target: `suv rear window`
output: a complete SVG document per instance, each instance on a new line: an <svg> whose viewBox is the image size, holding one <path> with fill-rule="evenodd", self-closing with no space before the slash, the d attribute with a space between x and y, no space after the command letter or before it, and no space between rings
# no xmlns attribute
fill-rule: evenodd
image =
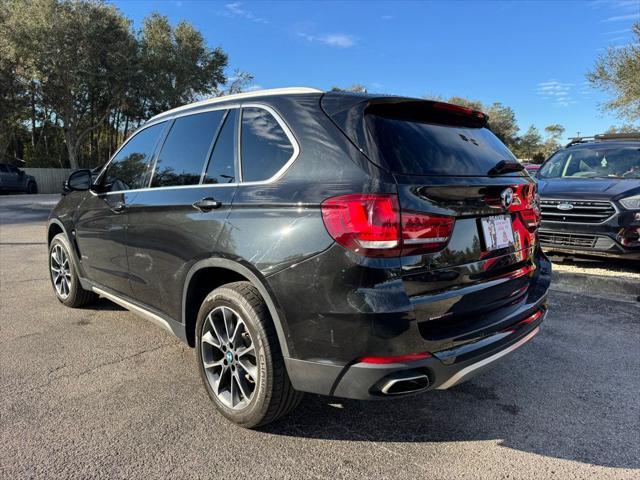
<svg viewBox="0 0 640 480"><path fill-rule="evenodd" d="M385 166L394 173L401 174L420 175L485 176L500 160L515 161L515 157L501 141L487 128L481 128L435 124L369 114L365 116L368 130L375 146L372 152L374 162Z"/></svg>

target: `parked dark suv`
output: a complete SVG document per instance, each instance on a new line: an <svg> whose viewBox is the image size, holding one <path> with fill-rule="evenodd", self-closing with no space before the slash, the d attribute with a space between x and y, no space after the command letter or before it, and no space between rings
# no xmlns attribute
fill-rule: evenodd
<svg viewBox="0 0 640 480"><path fill-rule="evenodd" d="M21 192L32 194L36 194L38 191L37 184L35 178L31 175L26 174L25 172L12 164L4 163L0 163L0 192L4 193Z"/></svg>
<svg viewBox="0 0 640 480"><path fill-rule="evenodd" d="M93 182L87 169L70 175L66 194L54 210L48 224L51 278L57 298L67 306L78 307L100 295L151 319L194 347L203 382L216 407L229 419L247 428L265 424L294 409L304 392L359 399L388 398L430 389L447 389L489 366L536 335L545 315L551 268L536 239L539 216L535 184L505 147L486 127L485 114L448 104L407 98L331 93L301 87L235 95L179 107L151 119L124 144Z"/></svg>
<svg viewBox="0 0 640 480"><path fill-rule="evenodd" d="M556 152L546 161L537 174L541 199L542 221L540 232L541 243L545 249L564 254L576 254L626 258L632 260L640 260L640 133L634 134L615 134L573 139L566 147Z"/></svg>

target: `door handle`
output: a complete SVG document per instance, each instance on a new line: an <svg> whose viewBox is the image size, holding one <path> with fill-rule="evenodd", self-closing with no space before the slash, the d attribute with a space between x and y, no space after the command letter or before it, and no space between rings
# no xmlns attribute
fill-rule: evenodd
<svg viewBox="0 0 640 480"><path fill-rule="evenodd" d="M111 207L111 211L112 211L115 213L120 213L124 211L126 207L125 203L121 201L120 201Z"/></svg>
<svg viewBox="0 0 640 480"><path fill-rule="evenodd" d="M222 204L221 202L217 201L213 198L207 197L193 203L192 206L199 211L206 212L219 208Z"/></svg>

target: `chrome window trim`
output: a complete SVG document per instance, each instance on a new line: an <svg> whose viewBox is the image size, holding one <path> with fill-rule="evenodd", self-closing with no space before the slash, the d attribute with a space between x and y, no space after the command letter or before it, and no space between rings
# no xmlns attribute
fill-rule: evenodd
<svg viewBox="0 0 640 480"><path fill-rule="evenodd" d="M300 147L293 133L280 115L271 107L263 104L255 103L243 104L239 116L237 153L239 160L239 164L240 168L239 175L240 184L249 186L270 184L278 180L285 173L298 157L300 153ZM293 148L293 152L291 156L275 174L264 180L244 182L242 175L242 152L241 148L242 136L242 110L245 108L257 108L262 109L270 113L283 130Z"/></svg>
<svg viewBox="0 0 640 480"><path fill-rule="evenodd" d="M200 106L207 106L211 105L215 106L222 102L236 101L236 103L246 100L250 101L253 99L265 96L293 95L308 94L319 94L324 92L318 89L307 87L287 87L283 88L268 89L250 92L246 92L218 97L208 99L174 108L152 117L149 121L154 121L165 116L170 117L179 112Z"/></svg>
<svg viewBox="0 0 640 480"><path fill-rule="evenodd" d="M241 165L242 161L240 149L241 135L241 125L236 127L237 142L235 154L238 158L238 182L222 184L206 184L200 183L195 185L159 187L151 188L152 174L149 178L148 187L135 189L104 192L98 195L121 194L131 192L140 192L184 188L211 188L246 185L251 186L271 184L279 179L288 170L298 157L300 153L300 147L294 134L279 113L271 106L265 104L252 102L244 104L235 103L220 105L216 104L200 110L181 113L168 117L164 117L160 120L146 124L134 132L113 155L103 168L98 177L98 182L104 173L121 149L140 132L149 127L165 122L172 122L181 117L203 113L216 110L226 110L239 109L237 121L242 122L242 107L260 108L270 113L282 128L294 149L292 156L272 177L259 181L241 182ZM154 153L153 164L155 169L156 158L160 150ZM158 141L165 141L167 135L163 135ZM92 191L94 195L98 194Z"/></svg>

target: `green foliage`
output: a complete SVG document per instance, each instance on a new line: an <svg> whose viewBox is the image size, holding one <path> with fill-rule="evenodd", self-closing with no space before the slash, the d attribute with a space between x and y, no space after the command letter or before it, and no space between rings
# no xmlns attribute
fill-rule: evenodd
<svg viewBox="0 0 640 480"><path fill-rule="evenodd" d="M495 102L488 106L483 105L480 101L467 99L455 96L445 100L450 103L486 113L489 117L488 124L488 128L504 143L511 149L515 148L518 129L515 113L511 107L506 106L499 102Z"/></svg>
<svg viewBox="0 0 640 480"><path fill-rule="evenodd" d="M626 124L618 126L610 126L604 133L610 134L615 133L636 133L640 134L640 125Z"/></svg>
<svg viewBox="0 0 640 480"><path fill-rule="evenodd" d="M205 97L222 94L226 80L225 70L229 57L219 48L209 48L200 32L187 22L181 22L174 26L163 16L155 13L146 18L139 33L134 31L130 21L115 7L98 0L0 0L0 157L24 157L28 166L93 166L103 163L132 129L154 114ZM245 87L252 77L247 73L236 72L236 80L228 88L235 92Z"/></svg>
<svg viewBox="0 0 640 480"><path fill-rule="evenodd" d="M634 38L629 45L622 48L611 47L597 58L594 68L585 76L591 85L609 93L612 98L603 105L604 110L614 110L620 118L635 121L640 119L640 21L636 21L632 26L632 30Z"/></svg>
<svg viewBox="0 0 640 480"><path fill-rule="evenodd" d="M367 89L364 85L360 84L355 84L351 86L352 87L344 88L333 86L330 91L337 92L342 92L363 93L367 93Z"/></svg>

